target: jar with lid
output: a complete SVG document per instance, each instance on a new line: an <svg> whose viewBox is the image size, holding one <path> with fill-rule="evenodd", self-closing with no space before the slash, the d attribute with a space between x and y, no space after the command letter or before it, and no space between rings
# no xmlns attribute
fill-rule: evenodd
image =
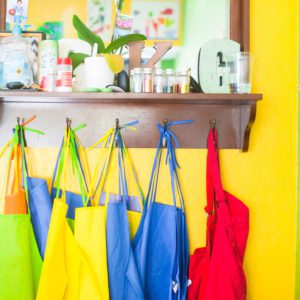
<svg viewBox="0 0 300 300"><path fill-rule="evenodd" d="M164 91L164 73L162 69L155 69L153 80L153 92L156 93L163 93Z"/></svg>
<svg viewBox="0 0 300 300"><path fill-rule="evenodd" d="M143 73L143 92L146 93L152 93L153 89L152 82L153 84L153 72L152 68L144 68Z"/></svg>
<svg viewBox="0 0 300 300"><path fill-rule="evenodd" d="M189 93L190 78L190 74L189 71L181 71L180 73L179 80L179 84L180 88L179 93L183 94L188 93Z"/></svg>
<svg viewBox="0 0 300 300"><path fill-rule="evenodd" d="M165 83L164 87L164 91L167 93L174 93L175 78L173 69L166 69Z"/></svg>
<svg viewBox="0 0 300 300"><path fill-rule="evenodd" d="M132 92L135 93L141 93L143 88L143 84L142 69L140 68L134 68L134 69L130 71L132 72L130 77L132 80Z"/></svg>
<svg viewBox="0 0 300 300"><path fill-rule="evenodd" d="M175 72L174 75L173 93L180 93L180 74L179 72Z"/></svg>
<svg viewBox="0 0 300 300"><path fill-rule="evenodd" d="M134 69L132 69L131 71L130 69L129 76L130 90L130 92L133 92L134 76Z"/></svg>
<svg viewBox="0 0 300 300"><path fill-rule="evenodd" d="M57 61L56 80L56 85L55 90L58 92L72 92L72 60L69 58L59 58Z"/></svg>

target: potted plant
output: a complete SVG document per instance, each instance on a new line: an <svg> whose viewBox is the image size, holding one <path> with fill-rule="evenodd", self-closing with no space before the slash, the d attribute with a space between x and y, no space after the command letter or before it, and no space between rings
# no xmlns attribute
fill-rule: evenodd
<svg viewBox="0 0 300 300"><path fill-rule="evenodd" d="M146 40L146 36L141 34L130 34L123 36L111 41L107 46L105 44L101 37L92 32L80 19L77 15L73 15L73 25L77 32L78 38L90 44L93 50L91 54L89 55L82 53L72 53L68 55L72 60L74 72L78 66L86 62L87 68L91 66L94 68L85 72L87 74L91 75L94 70L98 80L97 86L88 86L86 87L101 88L105 87L108 85L113 84L114 75L122 71L124 67L124 62L123 58L120 54L116 54L119 50L121 54L122 49L127 43ZM99 72L101 72L101 78L99 78ZM96 68L101 68L101 70L95 70Z"/></svg>

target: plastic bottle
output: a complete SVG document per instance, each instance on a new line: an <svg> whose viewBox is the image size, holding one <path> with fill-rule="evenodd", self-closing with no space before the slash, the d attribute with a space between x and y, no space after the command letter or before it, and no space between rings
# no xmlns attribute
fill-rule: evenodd
<svg viewBox="0 0 300 300"><path fill-rule="evenodd" d="M56 81L56 86L55 91L60 92L72 92L72 62L71 58L59 58L57 61Z"/></svg>
<svg viewBox="0 0 300 300"><path fill-rule="evenodd" d="M40 47L40 67L39 82L42 89L46 91L53 91L53 69L55 73L55 71L58 57L58 46L57 41L51 40L45 40L41 42ZM55 82L54 84L54 89L55 87Z"/></svg>

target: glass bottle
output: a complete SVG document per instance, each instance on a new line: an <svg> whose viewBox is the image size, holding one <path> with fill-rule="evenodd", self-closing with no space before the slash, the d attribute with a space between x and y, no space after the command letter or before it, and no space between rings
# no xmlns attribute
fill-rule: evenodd
<svg viewBox="0 0 300 300"><path fill-rule="evenodd" d="M173 93L180 93L180 74L179 72L175 72L174 78Z"/></svg>
<svg viewBox="0 0 300 300"><path fill-rule="evenodd" d="M130 73L129 79L130 77L129 81L130 85L130 92L133 93L134 91L134 69L131 69L129 75Z"/></svg>
<svg viewBox="0 0 300 300"><path fill-rule="evenodd" d="M33 82L33 75L31 63L30 58L30 45L29 41L22 37L22 32L21 28L19 24L15 24L13 28L12 35L1 39L1 56L2 66L1 85L5 86L9 83L17 82L21 82L24 86L29 87Z"/></svg>
<svg viewBox="0 0 300 300"><path fill-rule="evenodd" d="M180 74L179 80L180 84L180 88L179 92L182 94L189 93L190 78L189 71L181 71Z"/></svg>
<svg viewBox="0 0 300 300"><path fill-rule="evenodd" d="M153 72L152 68L144 68L143 77L143 92L146 93L152 93L153 89L152 82L153 84Z"/></svg>
<svg viewBox="0 0 300 300"><path fill-rule="evenodd" d="M140 68L134 68L133 71L133 80L132 89L133 93L141 93L143 90L142 69Z"/></svg>
<svg viewBox="0 0 300 300"><path fill-rule="evenodd" d="M174 93L174 89L175 81L174 73L173 69L167 69L166 72L165 82L165 86L164 89L166 93Z"/></svg>
<svg viewBox="0 0 300 300"><path fill-rule="evenodd" d="M156 93L163 93L164 91L164 73L162 69L156 69L154 74L153 83L153 92Z"/></svg>

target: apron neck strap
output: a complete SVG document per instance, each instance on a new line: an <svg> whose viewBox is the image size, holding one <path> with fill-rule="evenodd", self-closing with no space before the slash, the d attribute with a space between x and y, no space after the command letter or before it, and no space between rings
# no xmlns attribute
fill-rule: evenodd
<svg viewBox="0 0 300 300"><path fill-rule="evenodd" d="M216 128L211 128L209 132L208 139L207 167L207 192L208 198L207 196L208 204L207 202L208 211L212 211L211 210L214 204L213 201L215 200L217 204L225 201L225 195L222 183L219 164L218 143L218 134Z"/></svg>

